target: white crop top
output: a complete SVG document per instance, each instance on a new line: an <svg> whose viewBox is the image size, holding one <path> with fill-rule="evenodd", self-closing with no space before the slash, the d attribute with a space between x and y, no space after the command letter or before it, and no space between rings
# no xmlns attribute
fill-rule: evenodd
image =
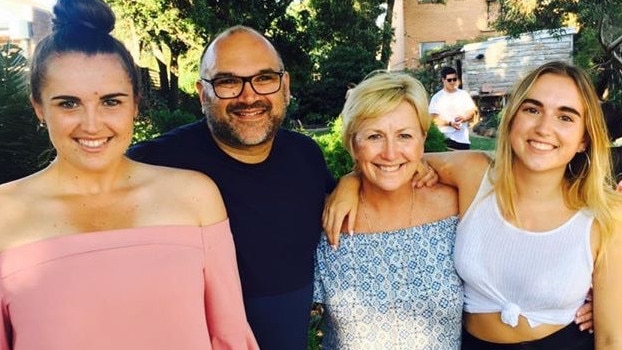
<svg viewBox="0 0 622 350"><path fill-rule="evenodd" d="M590 244L590 234L593 218L589 210L580 210L561 226L546 232L531 232L516 228L501 216L487 172L484 176L476 197L458 226L455 248L455 268L464 282L464 310L469 313L480 313L501 312L501 321L515 328L520 314L524 316L532 328L541 324L566 325L572 321L577 310L584 302L592 281L593 259Z"/></svg>

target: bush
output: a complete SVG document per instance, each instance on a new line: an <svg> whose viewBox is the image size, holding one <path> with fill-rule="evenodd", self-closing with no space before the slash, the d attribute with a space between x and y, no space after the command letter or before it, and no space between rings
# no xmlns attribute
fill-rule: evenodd
<svg viewBox="0 0 622 350"><path fill-rule="evenodd" d="M165 109L160 110L152 111L149 117L153 125L157 132L161 134L171 130L179 126L197 121L197 117L192 113L187 112L179 110L176 110L172 112Z"/></svg>
<svg viewBox="0 0 622 350"><path fill-rule="evenodd" d="M341 137L342 121L340 117L334 120L336 121L329 123L330 131L326 134L313 136L314 140L318 143L324 155L329 169L335 178L339 178L344 175L350 172L353 168L354 163L341 141ZM424 146L425 152L439 152L447 150L444 140L444 136L433 123L430 129Z"/></svg>
<svg viewBox="0 0 622 350"><path fill-rule="evenodd" d="M53 154L51 145L46 130L37 126L39 122L36 117L30 105L26 85L26 76L27 62L19 47L9 44L5 44L0 49L0 105L0 170L0 183L11 181L34 173L47 165Z"/></svg>
<svg viewBox="0 0 622 350"><path fill-rule="evenodd" d="M179 126L194 122L198 120L194 113L177 110L172 112L164 108L165 109L151 110L148 115L143 115L138 118L134 124L134 128L133 143L137 143L143 141L148 140L173 129Z"/></svg>
<svg viewBox="0 0 622 350"><path fill-rule="evenodd" d="M342 145L341 140L342 118L338 118L329 124L330 129L329 133L317 136L313 136L314 140L318 143L324 155L329 169L335 178L339 178L352 170L354 163L346 149Z"/></svg>

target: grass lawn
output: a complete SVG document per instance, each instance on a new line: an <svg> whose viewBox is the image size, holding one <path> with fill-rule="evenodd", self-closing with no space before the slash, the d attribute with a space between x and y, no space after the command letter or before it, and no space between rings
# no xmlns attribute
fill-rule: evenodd
<svg viewBox="0 0 622 350"><path fill-rule="evenodd" d="M471 134L470 137L471 145L471 149L476 150L493 150L495 149L496 139L494 138L483 137L481 136Z"/></svg>

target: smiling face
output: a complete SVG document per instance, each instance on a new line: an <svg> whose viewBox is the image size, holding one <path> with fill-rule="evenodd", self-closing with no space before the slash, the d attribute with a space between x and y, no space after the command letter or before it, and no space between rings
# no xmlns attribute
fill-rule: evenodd
<svg viewBox="0 0 622 350"><path fill-rule="evenodd" d="M403 186L410 186L410 182L421 159L423 153L425 138L415 109L409 102L403 101L393 110L378 118L365 120L361 125L354 137L353 148L353 156L363 176L364 180L385 191L393 191Z"/></svg>
<svg viewBox="0 0 622 350"><path fill-rule="evenodd" d="M287 72L282 76L281 88L274 93L266 95L259 95L251 88L250 83L244 83L243 90L240 96L230 99L222 99L216 96L211 85L204 81L199 81L196 85L211 131L218 140L227 145L236 148L246 148L271 142L282 122L285 117L287 105L289 98L289 77ZM211 79L230 76L246 77L251 76L264 72L280 72L283 68L281 62L275 50L267 40L256 33L245 31L240 31L217 39L206 52L201 73L203 78Z"/></svg>
<svg viewBox="0 0 622 350"><path fill-rule="evenodd" d="M129 76L116 55L110 54L100 54L89 56L79 53L66 53L50 58L48 63L49 67L41 91L41 103L32 101L37 117L46 123L51 141L57 152L58 165L70 166L83 171L104 171L118 163L131 143L134 118L137 114L137 103Z"/></svg>
<svg viewBox="0 0 622 350"><path fill-rule="evenodd" d="M534 171L554 171L563 174L567 165L577 152L582 152L586 149L585 132L585 110L579 90L571 78L555 74L547 73L538 78L518 109L512 121L509 135L513 152L516 160L515 165L517 170L524 168Z"/></svg>

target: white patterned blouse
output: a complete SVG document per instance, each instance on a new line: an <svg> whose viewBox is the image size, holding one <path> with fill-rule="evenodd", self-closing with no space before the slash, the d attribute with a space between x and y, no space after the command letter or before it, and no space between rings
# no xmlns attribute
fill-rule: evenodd
<svg viewBox="0 0 622 350"><path fill-rule="evenodd" d="M321 239L316 254L314 290L314 301L324 304L324 326L323 350L374 350L378 349L411 350L448 350L460 348L461 320L463 301L462 283L455 270L453 260L453 251L458 217L452 217L410 228L378 233L367 233L341 236L339 248L334 251L329 245L324 234Z"/></svg>

